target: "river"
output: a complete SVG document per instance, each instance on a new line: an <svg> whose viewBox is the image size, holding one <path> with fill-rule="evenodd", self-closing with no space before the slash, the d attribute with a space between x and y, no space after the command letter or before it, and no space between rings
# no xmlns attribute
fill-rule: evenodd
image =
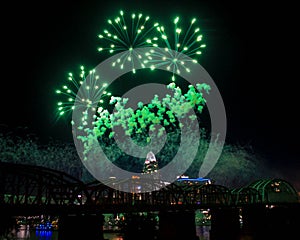
<svg viewBox="0 0 300 240"><path fill-rule="evenodd" d="M15 230L11 232L12 239L23 240L58 240L59 231L58 230L48 231L40 231L30 230L25 226L24 225L17 231ZM209 240L209 234L210 226L197 226L196 229L197 236L199 237L199 240ZM104 239L111 240L123 240L122 235L118 233L104 233ZM1 238L0 236L0 240L2 240Z"/></svg>

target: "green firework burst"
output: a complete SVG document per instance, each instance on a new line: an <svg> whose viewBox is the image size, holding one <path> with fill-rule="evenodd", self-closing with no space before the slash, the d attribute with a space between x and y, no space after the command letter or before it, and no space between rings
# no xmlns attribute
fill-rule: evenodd
<svg viewBox="0 0 300 240"><path fill-rule="evenodd" d="M197 18L191 19L189 26L185 32L179 25L180 18L176 17L173 22L174 26L174 31L173 29L174 37L174 41L172 44L169 40L170 37L164 27L165 26L158 26L157 29L160 35L160 41L158 41L158 46L161 48L157 49L151 50L147 57L147 60L144 60L144 63L150 65L152 70L158 67L165 67L167 70L172 72L172 80L175 81L175 74L179 74L183 71L190 72L190 69L187 65L188 62L198 63L198 57L202 54L202 50L207 45L202 43L203 36L200 32L200 28L194 26Z"/></svg>
<svg viewBox="0 0 300 240"><path fill-rule="evenodd" d="M74 74L70 72L68 75L67 82L61 88L56 90L56 94L59 94L60 99L57 103L57 112L58 116L62 116L70 113L74 110L75 106L80 108L83 112L91 110L96 111L98 104L103 102L103 99L98 100L101 95L111 96L111 93L106 91L107 84L102 82L94 69L87 72L85 70L84 66L80 66L80 73L78 78L74 76ZM85 86L82 89L81 86Z"/></svg>
<svg viewBox="0 0 300 240"><path fill-rule="evenodd" d="M155 33L155 29L160 25L157 23L151 24L150 17L145 15L144 17L142 13L137 14L133 13L129 17L125 15L123 11L120 11L120 15L112 20L108 19L107 23L109 24L109 30L107 29L103 30L103 33L98 35L99 39L103 42L103 46L99 47L98 50L100 52L107 51L111 54L119 53L120 52L125 52L117 60L112 63L112 67L119 66L122 70L126 61L131 63L132 72L135 73L136 69L134 58L139 60L141 67L145 67L143 60L144 56L138 52L138 48L145 47L154 47L158 45L155 42L159 39L151 34Z"/></svg>

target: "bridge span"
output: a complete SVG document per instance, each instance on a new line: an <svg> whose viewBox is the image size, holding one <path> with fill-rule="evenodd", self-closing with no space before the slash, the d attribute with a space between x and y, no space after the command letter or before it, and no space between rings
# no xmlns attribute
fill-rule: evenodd
<svg viewBox="0 0 300 240"><path fill-rule="evenodd" d="M85 183L73 177L62 172L41 167L0 162L0 212L5 216L44 214L61 216L66 239L77 221L69 216L77 216L76 220L85 216L87 222L101 225L101 213L149 212L160 212L160 219L161 239L175 239L174 234L168 235L168 228L176 232L179 240L182 233L192 232L190 237L194 236L193 227L195 210L210 208L212 212L212 239L227 239L218 235L218 232L227 232L228 240L235 236L229 234L228 229L232 229L231 234L237 234L240 227L239 216L242 212L244 216L244 224L250 233L259 232L261 235L264 230L260 226L265 226L264 222L257 220L269 221L271 209L278 214L277 218L285 218L289 223L289 227L293 232L299 222L299 201L297 192L291 184L282 179L260 179L244 187L236 189L230 189L224 186L203 182L193 182L189 181L166 184L160 189L155 191L142 193L134 192L124 192L111 188L100 182ZM132 178L133 179L111 180L118 184L126 184L131 188L138 186L140 179ZM97 239L101 239L102 234L96 231ZM185 223L181 221L185 218ZM68 222L72 222L71 226Z"/></svg>

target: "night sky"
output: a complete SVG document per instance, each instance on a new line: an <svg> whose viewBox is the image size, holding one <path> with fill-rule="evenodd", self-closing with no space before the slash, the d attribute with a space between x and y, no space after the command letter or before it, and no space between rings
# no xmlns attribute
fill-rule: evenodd
<svg viewBox="0 0 300 240"><path fill-rule="evenodd" d="M49 137L64 141L72 141L72 136L67 120L56 121L55 115L57 98L54 91L62 85L70 71L76 72L82 64L92 69L102 61L97 49L101 42L96 36L107 26L106 19L116 16L122 8L126 13L139 12L147 14L163 23L169 23L177 14L183 18L197 18L207 46L200 59L200 63L207 71L216 83L223 98L226 110L228 125L227 141L232 143L251 144L255 150L264 156L268 162L290 174L300 181L299 146L299 95L298 86L299 40L296 36L299 28L296 6L281 3L263 4L259 1L254 1L235 3L208 1L149 1L141 3L137 1L117 1L111 0L106 3L102 1L84 1L77 3L70 1L41 1L37 4L29 1L15 1L2 8L6 15L2 15L1 23L2 68L1 102L2 106L0 125L7 130L25 126L45 142Z"/></svg>

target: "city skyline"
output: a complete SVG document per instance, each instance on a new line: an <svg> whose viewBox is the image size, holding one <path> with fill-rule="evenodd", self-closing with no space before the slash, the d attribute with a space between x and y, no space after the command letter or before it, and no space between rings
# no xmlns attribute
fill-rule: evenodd
<svg viewBox="0 0 300 240"><path fill-rule="evenodd" d="M129 12L140 11L150 14L155 18L160 17L165 23L176 15L187 17L197 16L199 24L205 34L206 49L201 57L200 63L214 79L223 97L227 116L227 142L253 145L254 150L263 155L268 163L281 170L287 175L296 174L299 169L298 138L299 130L297 112L298 106L296 80L292 58L295 47L293 35L296 27L291 7L277 4L270 5L253 2L247 6L231 3L207 3L193 1L168 3L152 1L141 4L134 1L130 4L120 3L120 7L112 0L108 5L97 2L75 4L70 1L64 1L64 3L52 2L42 6L31 3L19 3L15 6L10 6L9 9L14 10L15 23L7 23L4 28L5 46L7 50L5 54L6 63L2 90L8 93L1 95L3 111L0 124L4 129L12 130L17 127L28 127L30 131L46 141L50 138L59 139L63 141L72 141L72 135L67 120L56 121L55 116L56 105L55 89L62 84L69 71L75 71L81 65L86 65L91 68L98 64L100 59L97 49L99 42L97 38L107 18L116 14L122 9ZM162 9L166 16L161 17L157 9ZM292 177L299 182L299 177Z"/></svg>

